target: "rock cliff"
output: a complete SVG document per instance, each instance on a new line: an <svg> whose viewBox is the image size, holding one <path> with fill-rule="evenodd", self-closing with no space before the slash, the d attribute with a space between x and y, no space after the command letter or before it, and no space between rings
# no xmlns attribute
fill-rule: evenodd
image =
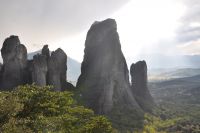
<svg viewBox="0 0 200 133"><path fill-rule="evenodd" d="M64 51L60 48L50 54L49 50L48 45L44 45L41 54L38 54L34 55L32 60L28 60L27 57L27 51L25 46L21 44L19 39L18 36L11 36L5 40L2 47L1 52L3 60L3 65L1 66L0 73L0 86L1 90L11 90L19 85L36 83L35 84L40 86L51 85L53 86L55 90L60 91L64 90L73 89L74 88L72 84L68 83L67 84L66 78L67 64L66 66L67 60L67 56Z"/></svg>
<svg viewBox="0 0 200 133"><path fill-rule="evenodd" d="M57 51L52 52L52 53L48 60L48 73L47 80L49 85L53 85L55 89L55 90L60 91L61 91L61 87L62 88L65 86L66 82L66 78L67 64L66 66L67 60L67 56L63 50L59 48L59 49L55 50Z"/></svg>
<svg viewBox="0 0 200 133"><path fill-rule="evenodd" d="M0 72L2 67L3 66L1 62L0 64Z"/></svg>
<svg viewBox="0 0 200 133"><path fill-rule="evenodd" d="M32 82L39 86L43 86L47 85L47 78L46 80L48 68L47 65L47 61L46 56L37 54L38 55L34 55L32 63L32 70L31 74L32 78Z"/></svg>
<svg viewBox="0 0 200 133"><path fill-rule="evenodd" d="M87 34L87 36L85 44L84 59L82 63L81 70L81 74L78 80L77 87L80 91L80 97L84 102L86 106L93 109L96 113L101 114L105 114L110 112L115 106L119 106L121 105L133 108L137 110L139 107L134 98L131 92L129 80L129 72L127 66L126 61L122 52L118 34L117 31L117 25L114 19L108 19L101 22L95 22L91 27Z"/></svg>
<svg viewBox="0 0 200 133"><path fill-rule="evenodd" d="M3 59L3 65L1 71L0 84L0 88L5 89L9 89L9 90L19 85L25 84L26 75L27 59L27 51L26 47L22 44L21 44L19 39L18 36L11 36L5 40L3 44L3 46L1 50L1 54Z"/></svg>
<svg viewBox="0 0 200 133"><path fill-rule="evenodd" d="M132 92L137 102L144 111L151 112L151 111L154 106L154 102L152 97L148 89L147 84L147 66L145 61L140 61L136 63L131 65L130 72L131 76L131 80L132 86L131 84Z"/></svg>

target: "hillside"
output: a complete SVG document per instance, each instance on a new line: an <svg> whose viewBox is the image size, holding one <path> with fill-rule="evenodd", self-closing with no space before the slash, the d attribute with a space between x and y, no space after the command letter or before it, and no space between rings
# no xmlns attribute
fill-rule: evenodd
<svg viewBox="0 0 200 133"><path fill-rule="evenodd" d="M179 131L185 133L195 132L195 133L200 131L199 127L200 125L200 111L199 113L200 105L200 75L196 75L196 76L181 78L173 79L165 81L159 82L153 82L149 83L149 87L150 91L156 102L159 108L156 112L156 113L160 118L166 122L171 123L171 125L166 126L164 130L169 131L167 132L173 133Z"/></svg>

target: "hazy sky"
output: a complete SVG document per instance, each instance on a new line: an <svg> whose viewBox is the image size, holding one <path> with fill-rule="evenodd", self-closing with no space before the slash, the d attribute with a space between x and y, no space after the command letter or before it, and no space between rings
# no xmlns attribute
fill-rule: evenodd
<svg viewBox="0 0 200 133"><path fill-rule="evenodd" d="M1 4L0 5L0 41L2 46L4 39L12 34L20 36L21 43L25 44L29 52L41 49L44 44L49 44L51 50L61 47L67 54L78 61L82 61L85 40L87 31L95 20L102 20L110 17L116 19L118 26L118 30L124 54L128 60L132 61L142 55L161 54L165 55L194 54L200 54L200 0L0 0Z"/></svg>

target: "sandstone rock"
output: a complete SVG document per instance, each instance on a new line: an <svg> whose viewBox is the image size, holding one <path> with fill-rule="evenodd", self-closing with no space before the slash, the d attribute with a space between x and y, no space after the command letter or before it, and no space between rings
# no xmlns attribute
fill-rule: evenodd
<svg viewBox="0 0 200 133"><path fill-rule="evenodd" d="M19 85L36 83L35 84L40 86L51 85L58 91L73 89L75 88L74 86L66 81L67 60L67 56L63 50L62 49L58 49L50 55L50 52L47 44L42 49L41 54L34 55L32 60L27 60L27 51L25 46L21 44L19 38L16 36L11 36L5 40L2 47L1 52L3 59L3 64L0 70L0 88L4 90L11 90Z"/></svg>
<svg viewBox="0 0 200 133"><path fill-rule="evenodd" d="M19 40L18 36L11 36L5 40L2 47L1 52L3 60L3 65L1 73L0 83L0 87L3 89L11 89L19 85L21 85L25 83L25 77L26 73L25 69L27 66L27 52L26 47L22 44L20 44L20 40Z"/></svg>
<svg viewBox="0 0 200 133"><path fill-rule="evenodd" d="M154 102L152 97L148 89L147 84L147 66L145 61L140 61L135 64L132 64L130 70L130 72L132 79L131 78L132 84L132 93L133 93L136 100L140 106L144 111L151 112L151 111L154 106Z"/></svg>
<svg viewBox="0 0 200 133"><path fill-rule="evenodd" d="M72 84L68 82L65 82L62 88L62 91L75 91L76 87Z"/></svg>
<svg viewBox="0 0 200 133"><path fill-rule="evenodd" d="M48 61L48 74L47 78L48 84L54 86L54 89L58 91L61 91L64 87L66 83L66 78L67 64L66 66L67 60L67 56L63 50L59 48L59 49L55 50L57 51L52 52L52 53Z"/></svg>
<svg viewBox="0 0 200 133"><path fill-rule="evenodd" d="M47 57L47 60L50 56L50 52L48 46L49 45L44 45L42 49L42 55L43 55Z"/></svg>
<svg viewBox="0 0 200 133"><path fill-rule="evenodd" d="M1 88L1 83L2 71L3 65L4 64L0 63L0 86Z"/></svg>
<svg viewBox="0 0 200 133"><path fill-rule="evenodd" d="M47 67L47 60L46 56L38 54L33 57L32 66L32 82L39 86L43 86L47 85L47 78L46 80L48 68Z"/></svg>
<svg viewBox="0 0 200 133"><path fill-rule="evenodd" d="M3 65L4 64L0 63L0 72L1 70Z"/></svg>
<svg viewBox="0 0 200 133"><path fill-rule="evenodd" d="M119 106L121 105L136 109L140 109L135 100L131 92L129 80L129 74L127 66L126 61L122 52L118 34L117 31L117 25L114 19L108 19L101 22L95 22L91 27L87 34L85 45L84 58L81 69L81 74L78 80L77 87L80 91L80 96L85 103L86 106L93 109L96 113L101 114L105 114L110 112L115 106Z"/></svg>

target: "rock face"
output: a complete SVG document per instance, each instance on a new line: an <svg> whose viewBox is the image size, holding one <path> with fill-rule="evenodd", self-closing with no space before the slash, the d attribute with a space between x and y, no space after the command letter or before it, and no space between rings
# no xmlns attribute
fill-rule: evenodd
<svg viewBox="0 0 200 133"><path fill-rule="evenodd" d="M30 63L29 70L30 70L32 82L36 84L36 85L43 86L48 85L47 81L48 67L48 60L50 56L50 54L49 50L48 45L44 45L43 49L42 47L42 52L41 54L37 54L33 56L33 60Z"/></svg>
<svg viewBox="0 0 200 133"><path fill-rule="evenodd" d="M2 72L1 71L3 66L0 62L0 88L1 86L1 74Z"/></svg>
<svg viewBox="0 0 200 133"><path fill-rule="evenodd" d="M48 61L48 78L47 76L48 83L49 85L53 85L55 89L55 90L60 91L61 91L61 88L64 88L66 83L66 78L67 64L66 66L67 60L67 56L63 50L59 48L59 49L55 50L57 51L52 52L52 53Z"/></svg>
<svg viewBox="0 0 200 133"><path fill-rule="evenodd" d="M132 85L131 84L132 92L137 102L144 111L151 112L151 111L154 106L154 102L152 97L148 89L147 84L147 66L145 61L140 61L135 64L132 64L130 70Z"/></svg>
<svg viewBox="0 0 200 133"><path fill-rule="evenodd" d="M85 53L81 68L81 74L78 80L77 87L80 91L80 96L85 103L86 106L93 109L96 113L100 114L104 114L108 113L116 106L121 105L125 105L136 109L140 109L136 102L131 92L129 81L129 74L126 62L122 52L118 34L117 31L117 26L115 20L111 19L106 20L101 22L95 22L91 27L87 34L85 45Z"/></svg>
<svg viewBox="0 0 200 133"><path fill-rule="evenodd" d="M4 64L0 63L0 72L1 70L3 65Z"/></svg>
<svg viewBox="0 0 200 133"><path fill-rule="evenodd" d="M47 67L47 60L46 56L42 55L44 54L39 55L40 54L36 55L33 57L32 66L32 83L33 81L36 85L40 86L44 86L47 85L47 78L46 80L48 68Z"/></svg>
<svg viewBox="0 0 200 133"><path fill-rule="evenodd" d="M27 60L27 52L26 47L22 44L20 44L20 40L19 40L18 36L11 36L5 40L3 44L3 46L1 50L1 54L3 59L3 66L1 71L0 86L3 89L12 89L12 88L25 83L26 75Z"/></svg>
<svg viewBox="0 0 200 133"><path fill-rule="evenodd" d="M44 45L42 49L42 55L46 56L46 57L48 60L50 56L50 52L48 46L49 45Z"/></svg>
<svg viewBox="0 0 200 133"><path fill-rule="evenodd" d="M33 59L31 60L27 60L27 51L25 46L21 44L19 38L16 36L11 36L5 40L2 47L1 52L3 59L3 64L0 70L0 89L5 90L11 90L19 85L36 83L34 84L41 86L49 85L53 85L54 89L58 91L66 90L74 88L72 84L68 83L67 84L66 78L67 64L66 66L67 60L67 56L63 50L59 48L54 52L50 55L50 52L47 45L44 46L41 54L34 55Z"/></svg>
<svg viewBox="0 0 200 133"><path fill-rule="evenodd" d="M52 52L51 55L47 44L42 49L42 53L34 56L31 64L31 68L32 82L33 82L37 85L42 86L48 85L52 85L56 91L60 91L68 89L65 87L70 87L70 90L72 86L69 86L70 84L66 82L66 78L67 64L66 66L67 60L67 56L63 50L59 48L55 51Z"/></svg>

